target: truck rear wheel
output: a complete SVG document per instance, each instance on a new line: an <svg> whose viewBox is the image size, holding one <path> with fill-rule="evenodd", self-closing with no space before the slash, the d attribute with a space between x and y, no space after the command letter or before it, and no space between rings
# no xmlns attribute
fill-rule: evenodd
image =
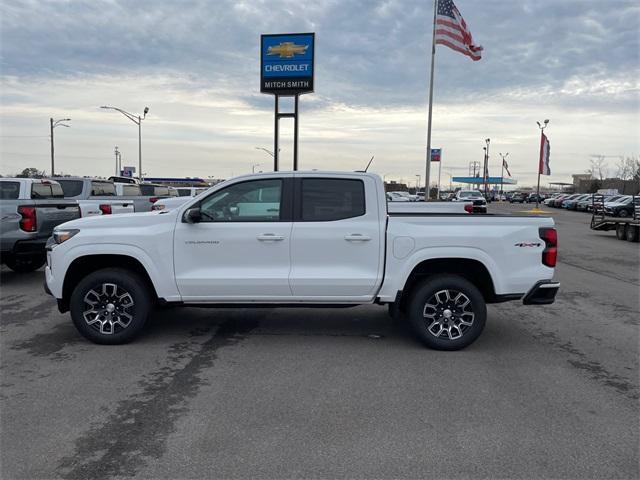
<svg viewBox="0 0 640 480"><path fill-rule="evenodd" d="M639 232L640 228L636 226L630 225L628 225L626 229L626 240L632 242L638 242L639 240Z"/></svg>
<svg viewBox="0 0 640 480"><path fill-rule="evenodd" d="M10 254L3 258L4 263L13 271L19 273L25 273L32 272L42 267L46 261L46 255L12 255Z"/></svg>
<svg viewBox="0 0 640 480"><path fill-rule="evenodd" d="M626 239L627 225L624 223L617 223L616 226L616 238L620 240L624 240Z"/></svg>
<svg viewBox="0 0 640 480"><path fill-rule="evenodd" d="M412 326L421 339L428 347L439 350L459 350L473 343L482 332L486 321L486 304L482 295L478 288L466 279L456 275L444 275L436 277L428 278L413 291L408 304L407 313Z"/></svg>
<svg viewBox="0 0 640 480"><path fill-rule="evenodd" d="M70 312L75 326L84 337L97 344L122 344L131 341L142 329L147 319L151 306L151 299L147 283L136 274L130 271L121 269L102 269L92 273L80 281L73 291L70 302Z"/></svg>

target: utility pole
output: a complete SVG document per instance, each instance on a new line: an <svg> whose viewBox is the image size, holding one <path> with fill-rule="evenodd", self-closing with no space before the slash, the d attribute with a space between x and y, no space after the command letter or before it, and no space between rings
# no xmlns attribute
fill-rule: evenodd
<svg viewBox="0 0 640 480"><path fill-rule="evenodd" d="M486 147L483 147L485 151L484 162L484 174L483 172L484 180L484 190L485 198L488 198L488 193L489 173L488 166L489 158L489 154L490 138L485 139Z"/></svg>
<svg viewBox="0 0 640 480"><path fill-rule="evenodd" d="M55 163L54 152L54 129L58 126L71 127L61 122L70 121L72 120L69 118L55 120L52 118L50 118L50 138L51 160L51 177L55 176L55 166L54 161Z"/></svg>

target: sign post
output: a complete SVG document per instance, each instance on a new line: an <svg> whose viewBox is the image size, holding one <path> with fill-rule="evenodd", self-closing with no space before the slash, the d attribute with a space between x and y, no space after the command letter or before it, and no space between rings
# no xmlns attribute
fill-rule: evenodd
<svg viewBox="0 0 640 480"><path fill-rule="evenodd" d="M314 92L314 67L315 33L302 33L300 34L266 34L261 36L261 93L271 94L275 97L274 114L274 172L279 170L279 119L284 118L294 118L293 170L298 170L298 117L299 95ZM294 113L280 113L279 108L279 99L281 97L294 97Z"/></svg>
<svg viewBox="0 0 640 480"><path fill-rule="evenodd" d="M440 191L441 169L441 158L442 148L435 148L430 150L430 154L427 163L430 167L430 162L438 162L439 164L438 180L437 189L437 199L439 199ZM426 186L427 190L425 192L425 201L427 201L430 195L430 191L428 183Z"/></svg>

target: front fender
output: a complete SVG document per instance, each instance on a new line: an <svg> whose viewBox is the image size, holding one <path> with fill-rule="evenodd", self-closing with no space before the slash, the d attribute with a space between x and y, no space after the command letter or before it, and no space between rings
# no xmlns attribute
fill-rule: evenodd
<svg viewBox="0 0 640 480"><path fill-rule="evenodd" d="M159 298L163 298L170 302L180 300L173 269L173 257L172 252L166 252L166 255L159 257L159 261L154 262L148 253L138 246L133 245L110 243L102 243L98 245L90 244L76 245L65 248L64 244L54 247L52 254L52 264L47 276L47 283L54 297L62 299L64 280L65 276L71 264L78 258L95 255L118 255L130 257L140 262L146 271Z"/></svg>

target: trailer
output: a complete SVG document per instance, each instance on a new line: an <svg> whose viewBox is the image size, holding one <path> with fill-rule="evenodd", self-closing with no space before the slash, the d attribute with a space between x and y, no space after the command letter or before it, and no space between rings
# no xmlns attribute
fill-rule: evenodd
<svg viewBox="0 0 640 480"><path fill-rule="evenodd" d="M592 216L590 226L592 230L606 231L615 230L616 236L619 240L626 240L632 242L638 242L640 239L640 196L633 196L632 200L633 208L632 215L625 217L616 217L608 215L605 210L604 199L604 195L593 195Z"/></svg>

